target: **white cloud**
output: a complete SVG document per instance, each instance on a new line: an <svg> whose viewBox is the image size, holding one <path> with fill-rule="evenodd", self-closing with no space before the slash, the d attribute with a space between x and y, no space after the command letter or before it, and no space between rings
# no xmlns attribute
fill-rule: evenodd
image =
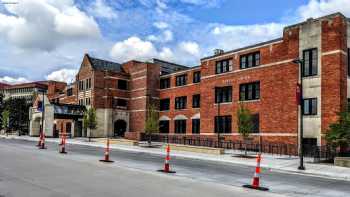
<svg viewBox="0 0 350 197"><path fill-rule="evenodd" d="M98 26L94 19L88 16L74 5L74 2L70 0L55 1L51 0L19 0L19 4L9 5L5 5L6 9L10 14L8 15L0 13L0 35L13 45L25 49L37 49L47 51L51 51L66 41L70 41L74 39L83 38L96 38L100 36L100 31Z"/></svg>
<svg viewBox="0 0 350 197"><path fill-rule="evenodd" d="M90 13L96 17L103 18L112 19L117 18L117 11L115 10L113 10L113 8L106 4L105 0L96 0L91 6L88 10L89 10L89 14Z"/></svg>
<svg viewBox="0 0 350 197"><path fill-rule="evenodd" d="M163 43L168 42L173 40L173 32L169 30L167 30L163 31L160 35L151 35L147 37L148 40L157 42L161 42Z"/></svg>
<svg viewBox="0 0 350 197"><path fill-rule="evenodd" d="M310 0L307 4L299 7L297 11L297 15L300 20L306 20L307 18L314 17L318 17L330 14L337 12L341 12L345 15L350 16L350 1L348 0Z"/></svg>
<svg viewBox="0 0 350 197"><path fill-rule="evenodd" d="M130 37L126 40L115 43L110 52L110 56L119 62L123 62L134 59L139 60L143 60L143 61L157 56L158 52L152 43L148 41L144 41L139 38L135 36L131 37Z"/></svg>
<svg viewBox="0 0 350 197"><path fill-rule="evenodd" d="M3 76L5 77L0 77L0 82L6 83L9 84L13 84L24 83L29 82L29 80L23 77L13 78L15 77Z"/></svg>
<svg viewBox="0 0 350 197"><path fill-rule="evenodd" d="M196 57L200 56L200 50L199 45L195 42L183 42L179 43L179 48L180 50L193 56Z"/></svg>
<svg viewBox="0 0 350 197"><path fill-rule="evenodd" d="M209 36L214 40L213 45L215 44L212 49L217 48L221 48L226 50L230 50L236 48L245 46L251 44L257 43L259 42L277 38L282 36L283 29L286 24L274 23L267 24L262 24L250 25L238 26L222 25L222 24L210 26L210 32Z"/></svg>
<svg viewBox="0 0 350 197"><path fill-rule="evenodd" d="M46 78L48 80L60 81L70 83L74 81L75 81L75 77L78 71L74 69L65 69L65 68L53 72L47 75Z"/></svg>
<svg viewBox="0 0 350 197"><path fill-rule="evenodd" d="M159 22L154 22L153 24L156 28L161 29L165 29L169 27L169 24L165 22L161 21L157 21Z"/></svg>

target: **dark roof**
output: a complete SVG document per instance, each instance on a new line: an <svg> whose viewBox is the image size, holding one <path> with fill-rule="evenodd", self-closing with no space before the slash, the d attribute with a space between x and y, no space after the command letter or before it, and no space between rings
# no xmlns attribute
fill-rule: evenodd
<svg viewBox="0 0 350 197"><path fill-rule="evenodd" d="M247 49L261 46L267 44L272 43L283 40L283 38L278 38L276 39L275 39L259 43L252 45L251 45L244 47L228 51L225 52L220 54L210 56L202 58L201 61L204 60L209 59L215 57L219 57L223 55L229 54L230 53L239 52L239 51Z"/></svg>
<svg viewBox="0 0 350 197"><path fill-rule="evenodd" d="M121 65L121 64L109 61L96 58L92 57L88 55L87 56L89 59L93 68L93 69L98 70L119 72L123 71Z"/></svg>

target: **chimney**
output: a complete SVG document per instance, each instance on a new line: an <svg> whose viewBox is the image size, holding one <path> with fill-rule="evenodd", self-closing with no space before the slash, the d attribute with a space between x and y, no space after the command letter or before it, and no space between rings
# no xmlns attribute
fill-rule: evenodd
<svg viewBox="0 0 350 197"><path fill-rule="evenodd" d="M219 55L224 53L224 50L222 49L215 49L214 51L214 55Z"/></svg>

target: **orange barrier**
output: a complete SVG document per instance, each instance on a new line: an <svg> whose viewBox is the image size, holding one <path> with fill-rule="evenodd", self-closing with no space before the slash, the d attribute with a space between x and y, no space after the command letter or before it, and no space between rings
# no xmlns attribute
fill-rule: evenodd
<svg viewBox="0 0 350 197"><path fill-rule="evenodd" d="M38 142L37 147L40 147L41 146L42 136L42 131L40 131L39 134L39 138Z"/></svg>
<svg viewBox="0 0 350 197"><path fill-rule="evenodd" d="M261 169L260 165L261 161L261 154L260 152L257 156L257 164L253 178L252 183L251 185L243 185L243 187L250 188L250 189L254 189L264 191L270 190L268 188L264 187L260 187L260 177Z"/></svg>
<svg viewBox="0 0 350 197"><path fill-rule="evenodd" d="M66 140L66 135L67 134L63 133L61 135L61 143L59 145L60 148L59 153L64 154L66 154L67 153L65 148Z"/></svg>
<svg viewBox="0 0 350 197"><path fill-rule="evenodd" d="M177 173L174 171L170 170L170 145L168 144L166 148L166 155L165 159L164 168L162 170L158 170L159 172L170 173Z"/></svg>
<svg viewBox="0 0 350 197"><path fill-rule="evenodd" d="M40 144L39 149L46 149L45 144L45 134L46 133L42 132L42 136Z"/></svg>
<svg viewBox="0 0 350 197"><path fill-rule="evenodd" d="M104 154L104 158L103 160L99 160L99 161L104 162L115 162L111 160L110 160L109 156L110 150L110 142L108 137L107 139L106 146Z"/></svg>

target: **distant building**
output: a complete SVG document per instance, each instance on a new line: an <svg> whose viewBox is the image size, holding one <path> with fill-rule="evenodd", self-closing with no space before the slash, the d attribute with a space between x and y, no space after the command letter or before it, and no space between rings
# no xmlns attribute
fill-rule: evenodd
<svg viewBox="0 0 350 197"><path fill-rule="evenodd" d="M5 100L11 98L24 98L29 102L33 102L33 97L37 94L44 92L44 93L49 95L49 97L50 97L58 93L63 91L66 85L67 84L63 82L51 81L38 81L36 82L24 83L12 85L5 85L1 88L0 86L0 93L4 94L4 98Z"/></svg>

